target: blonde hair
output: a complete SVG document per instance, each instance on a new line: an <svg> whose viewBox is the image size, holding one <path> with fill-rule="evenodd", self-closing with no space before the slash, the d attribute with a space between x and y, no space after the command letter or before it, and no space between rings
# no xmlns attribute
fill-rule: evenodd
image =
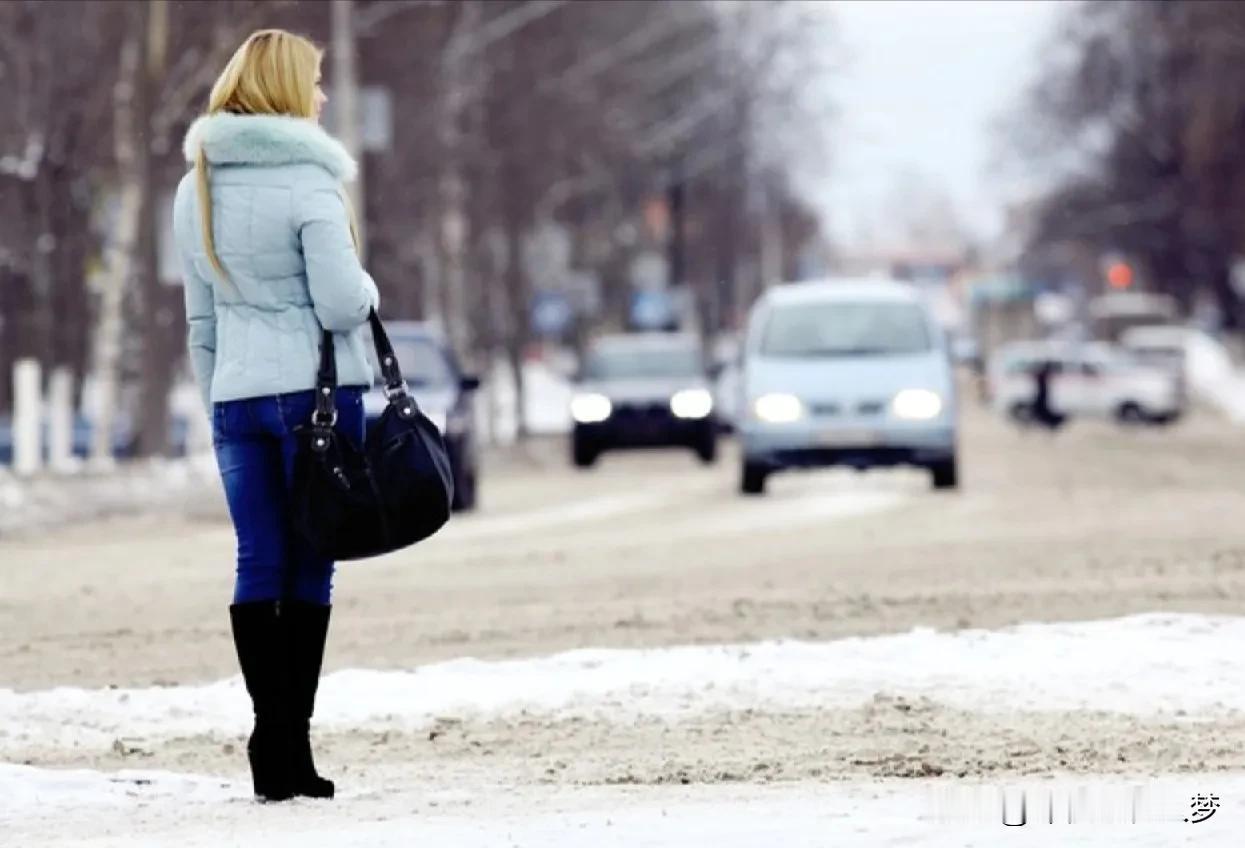
<svg viewBox="0 0 1245 848"><path fill-rule="evenodd" d="M315 87L324 51L307 38L279 29L266 29L253 32L235 52L211 89L207 114L226 112L236 114L275 114L310 119L315 117ZM208 161L201 146L195 156L195 165L202 234L207 255L212 267L227 281L228 276L215 249ZM343 194L352 238L358 251L359 240L354 213L347 197Z"/></svg>

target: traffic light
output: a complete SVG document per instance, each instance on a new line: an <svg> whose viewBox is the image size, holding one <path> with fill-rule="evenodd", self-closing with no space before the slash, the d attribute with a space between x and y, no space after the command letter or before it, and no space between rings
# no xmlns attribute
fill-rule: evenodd
<svg viewBox="0 0 1245 848"><path fill-rule="evenodd" d="M1125 262L1118 261L1110 264L1107 269L1107 281L1111 288L1121 290L1131 287L1134 281L1134 274L1132 268Z"/></svg>

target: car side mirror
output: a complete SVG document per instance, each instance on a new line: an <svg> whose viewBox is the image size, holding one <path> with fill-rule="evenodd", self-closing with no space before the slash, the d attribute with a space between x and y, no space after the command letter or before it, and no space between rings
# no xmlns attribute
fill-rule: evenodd
<svg viewBox="0 0 1245 848"><path fill-rule="evenodd" d="M461 376L460 385L462 391L467 392L478 390L481 385L481 379L477 376L473 375Z"/></svg>

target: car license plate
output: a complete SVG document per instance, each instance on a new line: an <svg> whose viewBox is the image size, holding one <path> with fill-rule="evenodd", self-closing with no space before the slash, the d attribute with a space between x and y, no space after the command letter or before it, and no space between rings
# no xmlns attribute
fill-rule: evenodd
<svg viewBox="0 0 1245 848"><path fill-rule="evenodd" d="M865 428L836 428L823 430L820 435L820 444L825 447L869 447L877 445L880 441L880 434L877 430Z"/></svg>

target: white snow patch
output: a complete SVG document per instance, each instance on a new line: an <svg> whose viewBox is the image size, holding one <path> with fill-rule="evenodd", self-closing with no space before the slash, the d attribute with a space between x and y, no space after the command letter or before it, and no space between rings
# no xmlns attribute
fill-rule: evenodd
<svg viewBox="0 0 1245 848"><path fill-rule="evenodd" d="M441 717L504 719L524 713L624 722L641 715L672 717L732 709L810 708L858 705L880 694L929 697L947 705L973 710L1101 710L1132 714L1222 715L1242 707L1240 681L1245 678L1245 652L1224 648L1245 643L1245 617L1155 613L1086 623L1026 624L998 631L970 630L944 633L921 627L903 634L812 643L793 641L638 650L581 649L542 658L499 661L464 659L425 666L412 671L343 670L329 675L321 683L316 720L319 727L345 729L369 726L421 729ZM30 692L0 691L0 752L21 750L33 744L90 745L200 733L243 733L249 728L249 704L238 677L204 686L90 690L67 688Z"/></svg>
<svg viewBox="0 0 1245 848"><path fill-rule="evenodd" d="M13 531L77 523L111 515L148 512L168 508L182 508L189 501L211 496L220 497L220 484L215 457L211 452L176 459L155 458L115 464L101 471L79 463L76 473L38 476L14 479L6 473L0 476L0 535Z"/></svg>
<svg viewBox="0 0 1245 848"><path fill-rule="evenodd" d="M80 805L107 806L131 806L140 798L146 801L161 799L214 802L232 799L249 799L253 796L250 787L220 778L168 772L139 770L122 770L114 772L102 772L86 769L47 769L15 764L0 763L0 796L5 797L5 807L9 812L37 809L47 811L72 810Z"/></svg>
<svg viewBox="0 0 1245 848"><path fill-rule="evenodd" d="M271 848L323 848L346 845L392 848L420 845L489 848L500 845L556 848L712 845L716 848L753 848L758 845L831 846L838 848L1008 846L1078 845L1093 848L1167 848L1180 845L1231 845L1237 841L1245 791L1245 776L1221 774L1094 782L1080 777L1045 784L1056 791L1096 785L1122 796L1138 785L1147 801L1135 823L1048 824L1032 811L1025 827L1003 827L1001 807L996 821L946 821L939 814L949 783L928 781L683 787L538 787L468 786L453 793L391 777L388 785L349 789L332 802L299 801L261 806L244 800L248 787L207 778L130 772L119 775L54 771L0 765L6 836L21 845L137 848L174 845L184 848L230 844L261 844ZM1185 824L1193 794L1217 794L1221 806L1209 820ZM1022 788L1039 798L1042 783L995 785L958 783L988 798L996 787L1017 799Z"/></svg>
<svg viewBox="0 0 1245 848"><path fill-rule="evenodd" d="M1185 372L1191 391L1218 409L1234 422L1245 423L1245 375L1234 368L1229 352L1223 344L1207 334L1199 331L1189 331L1185 339Z"/></svg>

